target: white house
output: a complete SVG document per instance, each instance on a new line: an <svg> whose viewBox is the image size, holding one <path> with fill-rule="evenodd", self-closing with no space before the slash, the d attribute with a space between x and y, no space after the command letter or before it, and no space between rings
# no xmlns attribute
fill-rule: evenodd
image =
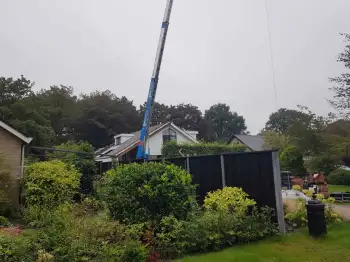
<svg viewBox="0 0 350 262"><path fill-rule="evenodd" d="M161 151L163 144L169 141L175 141L179 143L197 143L197 138L198 132L181 129L171 122L149 127L149 135L146 147L147 151L150 155L150 159L155 159L161 157ZM140 136L140 131L130 134L119 134L114 137L114 144L99 149L94 153L97 155L96 160L97 162L108 163L112 162L112 159L123 161L128 161L136 159L136 154Z"/></svg>

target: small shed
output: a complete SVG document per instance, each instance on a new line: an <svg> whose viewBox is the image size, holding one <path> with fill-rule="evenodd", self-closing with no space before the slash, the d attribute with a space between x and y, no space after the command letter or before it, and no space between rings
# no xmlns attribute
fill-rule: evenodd
<svg viewBox="0 0 350 262"><path fill-rule="evenodd" d="M0 120L0 154L4 159L6 166L11 172L11 176L14 182L13 195L13 200L19 203L19 193L20 195L19 186L19 180L23 177L24 167L24 158L25 148L32 140L33 138L27 137L16 130L7 124Z"/></svg>

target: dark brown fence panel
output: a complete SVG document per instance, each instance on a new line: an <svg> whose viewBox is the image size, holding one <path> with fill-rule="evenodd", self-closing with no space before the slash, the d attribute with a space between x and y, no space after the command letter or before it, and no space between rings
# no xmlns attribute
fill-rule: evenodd
<svg viewBox="0 0 350 262"><path fill-rule="evenodd" d="M254 153L234 154L224 155L224 162L226 186L231 186L240 187L261 206L267 205L276 209L276 200L274 182L274 178L272 156L272 152L260 152L258 153Z"/></svg>
<svg viewBox="0 0 350 262"><path fill-rule="evenodd" d="M190 165L189 171L191 175L192 173L193 179L193 183L198 185L197 188L197 198L200 204L202 204L205 197L208 192L223 188L222 187L222 183L221 166L220 155L212 155L214 156L190 157L189 160Z"/></svg>
<svg viewBox="0 0 350 262"><path fill-rule="evenodd" d="M168 159L164 160L168 163L171 163L182 168L186 170L187 166L187 158L183 157L185 158L180 158Z"/></svg>

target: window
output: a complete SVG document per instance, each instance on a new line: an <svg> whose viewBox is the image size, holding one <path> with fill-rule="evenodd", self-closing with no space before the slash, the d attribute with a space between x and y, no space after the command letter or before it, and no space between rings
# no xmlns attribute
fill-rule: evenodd
<svg viewBox="0 0 350 262"><path fill-rule="evenodd" d="M117 137L116 139L115 137L115 145L120 145L121 143L121 137Z"/></svg>
<svg viewBox="0 0 350 262"><path fill-rule="evenodd" d="M164 144L170 141L177 141L177 137L176 132L171 129L168 129L163 132L163 144Z"/></svg>

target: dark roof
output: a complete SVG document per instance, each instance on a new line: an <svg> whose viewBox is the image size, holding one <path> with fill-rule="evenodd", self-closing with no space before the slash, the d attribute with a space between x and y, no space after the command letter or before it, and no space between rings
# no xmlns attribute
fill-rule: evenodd
<svg viewBox="0 0 350 262"><path fill-rule="evenodd" d="M118 147L114 149L109 150L111 151L104 152L109 148L115 147L114 146L114 144L111 145L103 148L103 150L99 149L96 151L95 152L96 154L106 152L103 154L113 155L117 155L125 149L132 145L136 143L137 144L139 140L141 132L142 131L138 131L133 134L133 137L130 138L123 143ZM170 123L165 123L167 124L161 124L153 126L152 125L149 129L149 132L150 134L161 127L164 126Z"/></svg>
<svg viewBox="0 0 350 262"><path fill-rule="evenodd" d="M234 135L230 141L231 143L233 139L236 138L242 143L246 145L247 147L253 151L262 151L266 149L264 146L265 143L264 138L263 136L245 135Z"/></svg>

